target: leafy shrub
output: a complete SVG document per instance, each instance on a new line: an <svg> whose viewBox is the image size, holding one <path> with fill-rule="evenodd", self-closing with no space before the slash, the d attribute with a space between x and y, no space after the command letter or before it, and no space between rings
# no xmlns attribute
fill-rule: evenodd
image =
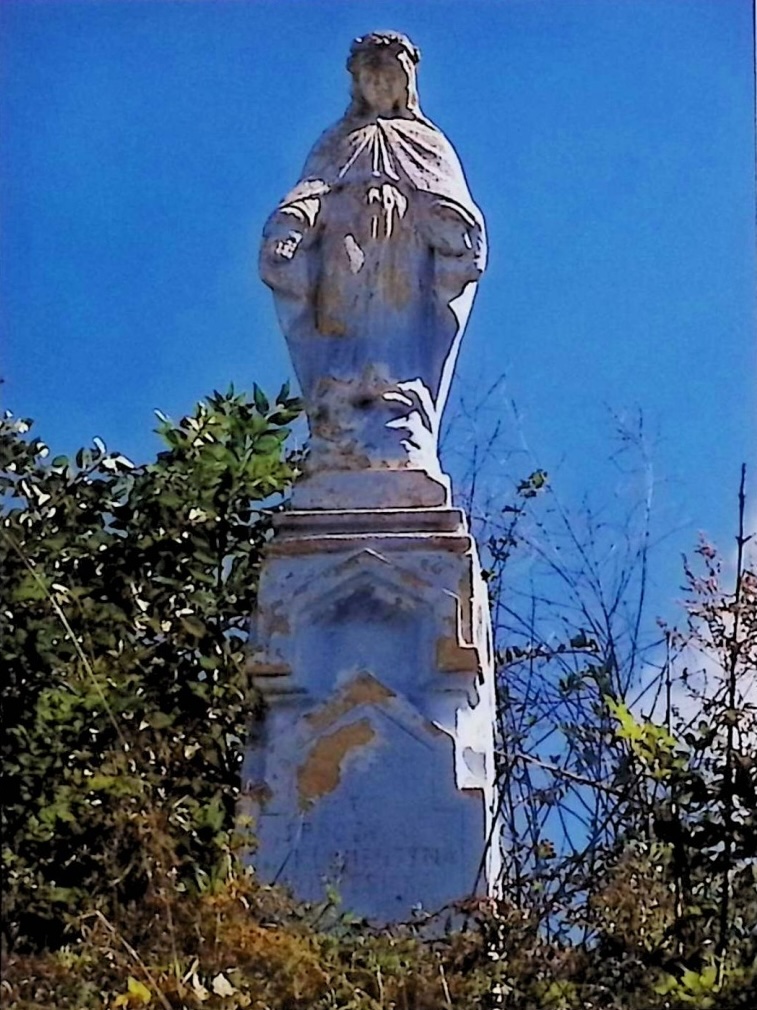
<svg viewBox="0 0 757 1010"><path fill-rule="evenodd" d="M272 405L257 388L252 399L233 393L212 395L176 425L162 415L158 432L166 447L152 464L137 466L99 441L70 459L50 455L42 440L27 437L31 422L7 416L0 426L2 521L0 541L0 597L7 627L0 649L4 674L2 755L5 775L2 834L5 895L2 912L5 943L32 946L60 944L71 916L97 906L116 918L126 906L156 892L156 879L165 874L187 883L225 858L237 792L242 741L254 707L245 671L246 620L254 607L259 559L270 530L270 505L292 479L294 461L286 456L285 442L300 405L284 388Z"/></svg>

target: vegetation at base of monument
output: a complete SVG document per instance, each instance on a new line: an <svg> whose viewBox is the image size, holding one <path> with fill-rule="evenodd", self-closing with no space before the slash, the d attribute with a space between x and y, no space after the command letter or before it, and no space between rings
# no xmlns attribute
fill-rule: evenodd
<svg viewBox="0 0 757 1010"><path fill-rule="evenodd" d="M434 939L424 938L421 926L409 924L376 931L340 912L333 896L319 905L297 905L274 888L258 885L251 874L232 869L229 874L190 893L180 891L171 871L152 878L149 899L122 912L118 927L98 910L82 918L80 940L54 951L9 955L3 983L8 1010L139 1008L230 1010L478 1010L505 1006L514 1010L684 1010L752 1010L757 989L754 969L731 956L725 961L702 949L692 967L682 966L663 939L657 903L662 886L640 893L641 878L629 871L613 881L619 902L652 925L638 934L629 919L627 941L614 947L547 940L536 916L507 902L473 901L460 910L468 915L467 927ZM617 901L604 918L608 930L622 920Z"/></svg>
<svg viewBox="0 0 757 1010"><path fill-rule="evenodd" d="M734 589L724 589L721 560L705 541L686 568L685 626L641 640L645 524L628 540L624 563L635 571L609 584L600 563L602 524L587 521L582 531L562 512L563 547L572 542L579 556L557 562L553 530L540 512L552 492L542 470L523 480L490 529L487 576L494 595L502 708L500 771L505 790L506 901L472 900L457 910L466 927L429 939L424 918L382 932L342 913L333 889L318 906L298 904L238 866L233 831L241 746L251 712L243 661L244 618L254 608L257 567L274 512L299 463L284 441L300 406L284 389L277 399L214 394L178 425L162 418L159 431L166 447L154 463L138 467L97 443L74 460L52 459L25 422L7 418L0 428L4 512L0 540L5 791L3 813L4 1004L12 1010L122 1008L429 1010L507 1007L511 1010L672 1010L751 1010L757 999L757 725L747 688L757 666L757 575L747 553L743 493ZM577 620L545 592L526 610L496 589L519 555L545 560L566 575ZM636 675L657 650L665 659L645 696Z"/></svg>
<svg viewBox="0 0 757 1010"><path fill-rule="evenodd" d="M741 480L735 564L726 566L704 539L696 550L696 563L684 562L684 627L682 632L648 618L648 580L657 533L653 521L654 477L642 416L615 419L618 441L613 457L619 484L615 508L603 511L592 494L579 514L566 509L541 468L514 486L508 502L502 507L503 460L511 473L523 450L509 448L503 434L500 379L458 411L471 428L477 451L468 454L465 502L484 555L493 613L499 707L499 769L503 822L504 891L537 918L546 937L574 948L577 938L613 959L636 949L638 935L644 936L638 967L666 974L673 1005L708 1004L713 986L722 986L730 964L744 988L757 952L757 717L757 603L754 542L745 530L744 472ZM648 991L637 973L628 973L627 983ZM723 568L735 567L730 588L724 582ZM625 520L619 516L618 502L628 502ZM490 432L484 444L477 432Z"/></svg>
<svg viewBox="0 0 757 1010"><path fill-rule="evenodd" d="M7 416L0 426L2 525L0 532L0 593L5 628L0 649L3 672L3 936L11 946L60 944L77 914L97 908L116 921L122 909L150 894L157 861L169 862L181 888L194 886L227 859L229 827L237 795L241 746L251 712L244 658L246 621L254 606L260 550L269 534L272 504L290 482L297 462L285 449L289 423L300 414L300 404L284 387L273 404L256 388L253 396L214 393L177 424L160 414L158 433L165 447L152 464L138 466L97 440L73 459L52 458L44 442L27 435L32 422Z"/></svg>
<svg viewBox="0 0 757 1010"><path fill-rule="evenodd" d="M500 684L500 758L508 890L530 906L539 907L556 936L576 928L572 912L588 881L594 881L605 856L633 838L650 842L658 838L679 847L693 844L691 853L676 849L675 866L679 870L695 861L694 849L709 853L716 884L724 863L730 872L740 860L757 858L757 822L753 813L757 791L757 721L754 702L757 689L757 597L754 567L746 565L743 505L734 588L729 594L722 585L722 563L714 548L702 539L695 553L700 570L684 562L686 627L681 631L657 622L659 637L645 648L644 668L634 677L631 668L640 642L619 605L619 593L608 604L598 577L596 607L576 606L577 622L553 620L551 640L539 634L544 625L535 619L502 637L510 644L497 650ZM512 551L514 538L508 535L505 551ZM501 548L501 539L493 545L493 557Z"/></svg>
<svg viewBox="0 0 757 1010"><path fill-rule="evenodd" d="M738 563L731 595L722 583L719 563L700 580L688 565L685 571L688 621L685 635L667 628L649 614L649 579L656 542L666 536L653 507L655 488L652 455L642 416L614 417L616 442L608 471L614 482L601 492L604 499L615 493L613 507L592 493L579 513L565 507L542 469L514 486L508 502L502 507L503 461L510 472L523 450L508 448L501 420L508 407L499 396L504 379L497 379L486 394L459 408L463 428L467 422L478 445L462 484L468 487L465 502L484 553L493 614L499 702L500 752L507 888L529 905L536 903L556 936L575 927L562 912L584 899L583 883L594 878L597 854L611 851L634 831L647 829L650 807L638 754L618 732L620 711L628 709L644 722L660 721L667 731L688 740L698 727L687 723L691 715L715 714L731 688L744 699L742 733L731 732L731 743L748 738L750 667L754 653L754 629L742 621L738 642L726 642L698 611L702 588L714 585L726 614L733 605L754 611L754 594L749 592L755 563L745 556L749 537L744 531L743 478L739 505ZM704 698L692 667L698 649L710 674ZM701 542L698 560L707 564L708 544ZM482 445L479 430L492 433ZM731 654L739 656L732 671ZM721 669L719 694L716 670Z"/></svg>

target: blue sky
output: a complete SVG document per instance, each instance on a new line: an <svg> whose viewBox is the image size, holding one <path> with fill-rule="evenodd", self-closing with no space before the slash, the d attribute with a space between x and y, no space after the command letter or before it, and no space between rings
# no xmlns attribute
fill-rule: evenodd
<svg viewBox="0 0 757 1010"><path fill-rule="evenodd" d="M665 563L670 593L679 585L675 558L703 528L726 547L732 542L739 464L752 459L757 411L755 353L753 13L750 0L436 0L397 3L368 0L4 0L0 5L2 116L2 395L4 407L37 420L37 432L59 453L98 437L140 461L155 452L153 407L178 416L215 387L278 386L291 372L269 292L256 277L257 240L266 215L296 179L310 145L347 105L346 53L353 36L387 26L406 31L423 51L419 80L422 107L455 143L489 228L490 260L462 348L458 386L470 403L494 376L505 375L500 399L504 449L496 478L506 486L536 464L549 470L564 501L617 494L610 412L631 416L641 408L652 443L662 531L671 530ZM471 426L460 426L456 450L466 455Z"/></svg>

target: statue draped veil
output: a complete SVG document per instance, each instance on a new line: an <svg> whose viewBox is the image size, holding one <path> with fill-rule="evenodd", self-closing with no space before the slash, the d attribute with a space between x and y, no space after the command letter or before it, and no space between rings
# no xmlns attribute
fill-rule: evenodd
<svg viewBox="0 0 757 1010"><path fill-rule="evenodd" d="M483 216L472 198L457 154L443 133L425 117L382 119L361 125L350 109L342 120L324 134L316 144L307 159L300 180L280 203L282 209L304 198L320 196L345 182L359 182L378 177L405 185L414 191L434 195L454 205L482 230L482 240L477 255L478 266L483 272L486 258Z"/></svg>

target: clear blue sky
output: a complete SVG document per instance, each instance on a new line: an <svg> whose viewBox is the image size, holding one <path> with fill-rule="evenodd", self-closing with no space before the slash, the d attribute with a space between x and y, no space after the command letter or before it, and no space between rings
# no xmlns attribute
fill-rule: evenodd
<svg viewBox="0 0 757 1010"><path fill-rule="evenodd" d="M657 440L653 455L663 511L672 530L671 559L703 528L727 547L733 534L738 466L754 457L756 429L753 70L752 0L433 0L397 3L368 0L56 0L4 0L0 5L2 60L2 396L5 407L36 419L38 432L57 451L68 451L96 436L139 460L154 453L153 407L179 416L215 387L276 386L291 373L268 290L257 280L255 264L262 221L298 175L309 146L348 104L345 56L353 36L387 26L406 31L421 48L420 91L423 109L453 140L489 226L491 257L463 346L459 387L467 394L501 372L521 418L517 427L508 414L505 440L529 446L535 462L553 472L564 499L611 492L609 407L621 413L641 408Z"/></svg>

